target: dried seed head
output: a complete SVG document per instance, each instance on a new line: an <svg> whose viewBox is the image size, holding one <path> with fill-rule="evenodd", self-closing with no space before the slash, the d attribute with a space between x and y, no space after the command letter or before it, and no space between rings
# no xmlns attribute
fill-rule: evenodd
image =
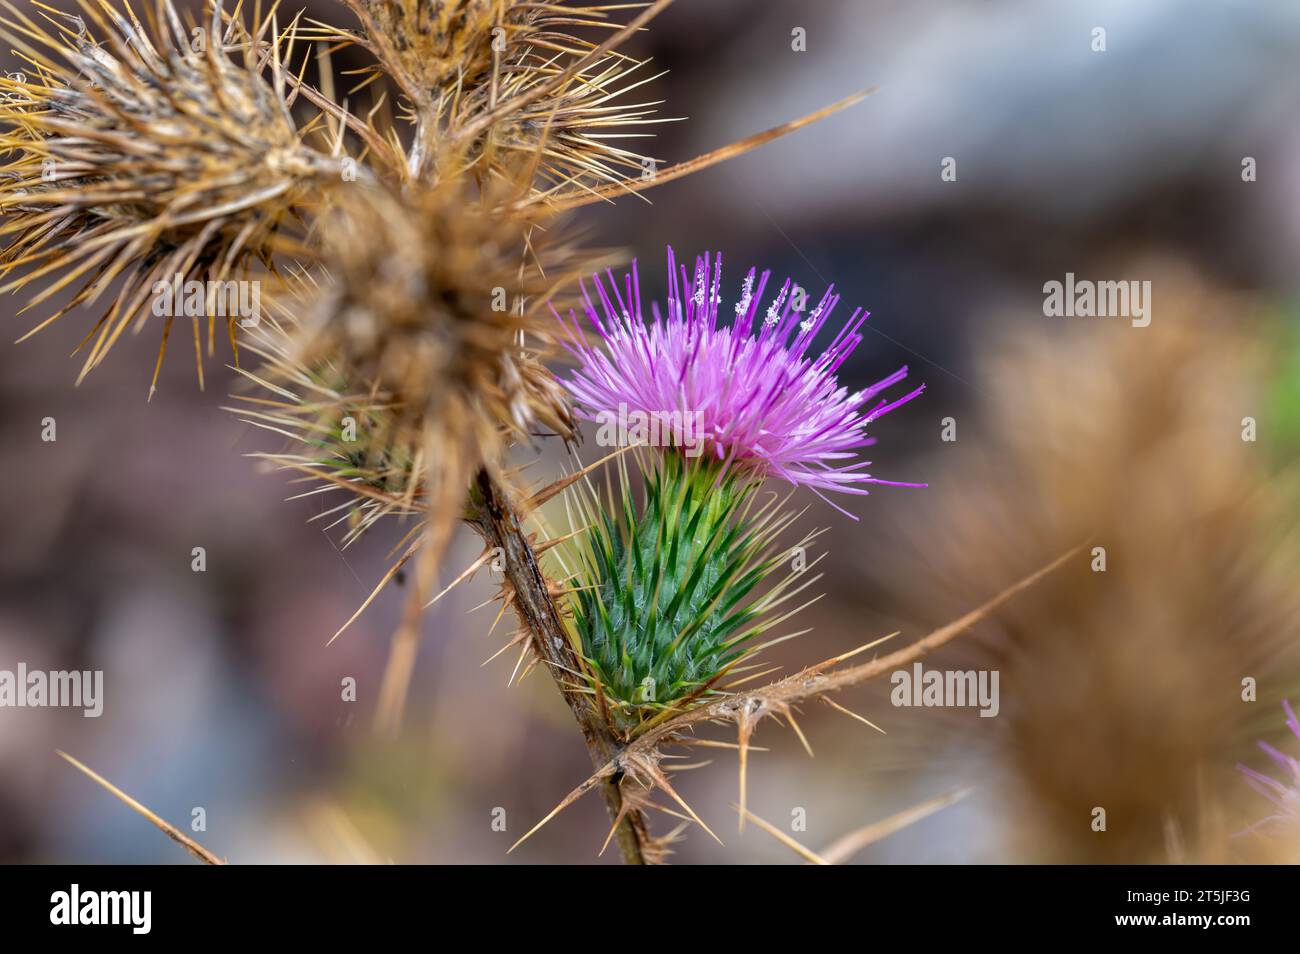
<svg viewBox="0 0 1300 954"><path fill-rule="evenodd" d="M364 26L359 34L324 29L320 38L360 43L377 58L376 72L389 75L405 97L409 120L417 125L416 167L437 161L436 146L450 140L484 158L486 168L499 173L498 160L524 154L538 157L535 187L541 193L561 185L618 183L654 170L655 160L615 144L638 136L629 128L666 121L653 118L656 102L627 102L624 95L651 80L644 62L613 51L625 35L624 24L611 21L606 7L497 0L347 0ZM607 50L598 41L613 40Z"/></svg>
<svg viewBox="0 0 1300 954"><path fill-rule="evenodd" d="M320 220L324 276L316 283L299 278L299 296L311 302L288 302L264 328L257 329L249 346L268 361L254 376L278 392L279 401L252 401L255 418L312 448L305 458L301 446L280 461L341 477L355 490L354 513L365 517L354 528L363 529L384 513L409 512L455 495L445 519L455 518L472 473L480 466L495 468L506 445L546 429L570 438L574 424L563 389L542 362L553 350L555 327L547 306L556 288L571 279L563 249L549 255L541 249L541 232L528 236L521 221L495 216L489 203L457 181L404 198L369 186L348 191Z"/></svg>
<svg viewBox="0 0 1300 954"><path fill-rule="evenodd" d="M406 199L376 190L356 190L334 209L323 225L324 258L334 280L309 325L304 358L308 363L328 355L347 364L351 373L394 400L399 416L414 427L459 405L468 418L455 429L508 434L521 439L540 424L568 438L573 425L563 389L541 364L540 357L551 350L555 329L546 306L569 273L542 271L541 232L528 236L526 223L504 219L459 184L449 184Z"/></svg>
<svg viewBox="0 0 1300 954"><path fill-rule="evenodd" d="M285 98L278 39L268 40L270 17L250 32L234 21L223 26L220 6L212 5L207 27L186 29L169 0L160 0L146 29L131 11L83 2L84 17L51 12L40 25L6 2L0 29L26 63L23 71L1 80L0 123L7 127L2 142L10 161L0 171L0 206L13 239L0 256L0 274L26 269L4 287L9 291L56 272L62 276L32 300L35 305L68 284L83 283L74 297L40 328L77 306L93 304L115 279L124 278L115 297L82 345L88 348L82 375L99 363L129 325L139 328L150 315L155 285L182 273L188 280L225 281L292 245L281 235L307 200L311 183L339 179L339 160L306 147ZM175 314L162 314L164 345ZM211 351L218 318L208 318L208 338ZM222 318L233 344L236 318ZM193 322L196 347L201 336L199 320Z"/></svg>
<svg viewBox="0 0 1300 954"><path fill-rule="evenodd" d="M503 50L509 39L529 36L540 29L536 24L545 15L542 5L498 0L347 0L363 22L372 41L390 47L405 81L422 90L435 91L449 81L473 88L485 84L492 68L495 54Z"/></svg>

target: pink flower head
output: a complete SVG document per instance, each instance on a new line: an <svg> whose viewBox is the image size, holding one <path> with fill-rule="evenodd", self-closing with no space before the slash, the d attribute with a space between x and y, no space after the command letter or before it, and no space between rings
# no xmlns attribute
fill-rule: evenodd
<svg viewBox="0 0 1300 954"><path fill-rule="evenodd" d="M881 394L907 377L906 366L864 390L853 393L839 383L836 372L862 339L859 332L869 313L857 308L823 352L812 357L808 350L840 300L832 285L806 314L802 292L788 279L765 309L763 303L770 272L747 272L730 324L719 325L721 255L697 258L693 280L669 248L667 317L652 303L652 321L644 320L636 262L620 283L611 272L593 277L597 306L585 281L581 292L587 319L602 340L589 340L572 311L566 323L569 349L580 365L567 384L581 417L593 421L622 413L659 414L679 430L689 414L706 451L729 467L735 464L815 490L867 494L866 484L918 487L926 485L882 480L864 471L871 461L854 461L857 451L876 442L864 432L872 422L921 394L924 385L892 401ZM678 431L673 444L684 447L689 436Z"/></svg>

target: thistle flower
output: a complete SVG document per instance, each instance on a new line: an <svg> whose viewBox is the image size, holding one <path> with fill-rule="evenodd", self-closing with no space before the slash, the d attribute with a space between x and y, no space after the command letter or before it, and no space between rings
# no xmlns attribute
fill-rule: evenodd
<svg viewBox="0 0 1300 954"><path fill-rule="evenodd" d="M1258 745L1281 770L1282 776L1281 780L1273 778L1245 765L1238 765L1239 770L1244 774L1250 787L1270 801L1277 810L1274 814L1252 826L1250 830L1278 824L1300 825L1300 759L1286 754L1264 741L1258 741ZM1288 701L1283 701L1282 705L1287 717L1286 724L1296 738L1300 741L1300 722Z"/></svg>
<svg viewBox="0 0 1300 954"><path fill-rule="evenodd" d="M870 462L845 463L859 450L876 442L864 432L869 424L920 395L923 385L891 401L881 393L906 378L906 366L855 394L839 383L836 372L861 341L859 332L869 313L857 308L822 354L810 356L812 342L829 320L840 299L831 286L806 316L797 307L801 298L788 278L765 311L762 304L770 272L747 272L731 325L719 326L721 255L716 256L711 272L707 255L696 260L693 280L668 249L669 286L666 317L654 302L648 324L643 311L636 267L624 277L622 292L611 273L608 288L598 275L594 281L599 309L584 284L582 295L586 316L601 341L589 342L575 316L570 312L567 346L580 366L566 383L584 420L607 422L632 413L664 423L677 447L702 439L705 454L760 476L774 476L811 490L867 494L866 484L918 487L925 485L877 479L863 470Z"/></svg>
<svg viewBox="0 0 1300 954"><path fill-rule="evenodd" d="M747 273L731 326L719 327L721 257L696 259L693 281L668 250L669 290L666 318L654 304L649 324L643 313L636 265L623 281L594 279L599 311L584 284L582 302L600 341L588 342L575 315L570 311L568 344L580 367L567 383L581 415L611 431L614 421L654 422L664 453L641 455L646 497L638 510L623 479L622 499L584 508L582 523L591 528L578 536L578 565L571 617L597 692L611 704L615 725L626 731L657 715L703 701L739 663L759 650L752 639L792 614L767 619L767 612L817 579L792 588L807 568L801 554L812 537L781 553L773 543L794 518L774 505L754 507L757 486L769 475L820 491L867 492L863 483L924 486L879 480L846 460L873 441L864 434L867 424L920 394L921 388L893 401L878 395L907 376L905 368L852 396L838 381L837 370L860 341L859 329L868 315L858 309L819 356L809 356L810 345L839 302L832 287L806 317L796 308L802 298L788 280L764 313L762 309L769 273ZM795 570L750 603L747 598L788 563ZM634 443L645 442L634 426L626 436ZM601 433L600 443L624 442Z"/></svg>
<svg viewBox="0 0 1300 954"><path fill-rule="evenodd" d="M9 128L0 142L12 160L0 170L0 209L9 217L4 230L15 237L0 255L0 275L28 268L2 290L14 290L56 272L63 275L31 300L34 306L70 283L83 282L78 293L32 333L79 306L93 304L116 279L124 279L113 301L82 342L89 347L81 375L95 367L131 324L137 332L151 312L145 305L156 283L182 273L189 279L223 281L271 258L287 244L281 234L300 209L313 182L339 177L339 160L306 147L285 98L278 39L267 42L270 16L250 33L234 20L223 27L221 5L212 3L207 28L187 31L169 0L159 0L146 29L127 5L122 10L82 0L83 17L51 12L41 26L6 2L1 34L15 46L26 70L1 80L0 122ZM165 317L159 366L174 316ZM213 349L216 319L208 318L208 349ZM227 318L225 331L234 344L236 318ZM195 348L201 354L200 322L193 321Z"/></svg>

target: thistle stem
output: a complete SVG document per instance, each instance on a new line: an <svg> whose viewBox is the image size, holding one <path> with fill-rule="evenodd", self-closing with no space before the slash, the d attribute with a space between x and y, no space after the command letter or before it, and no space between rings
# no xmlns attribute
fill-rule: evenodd
<svg viewBox="0 0 1300 954"><path fill-rule="evenodd" d="M581 672L581 664L574 651L550 595L534 551L521 526L519 515L502 489L484 469L477 474L472 499L475 509L469 520L490 547L499 548L504 569L514 594L514 607L522 625L530 632L533 647L545 664L580 728L594 767L599 769L617 756L622 747L590 696L577 690L567 674ZM652 844L644 813L636 807L625 810L617 776L602 780L601 791L612 822L618 823L613 837L626 864L645 864Z"/></svg>

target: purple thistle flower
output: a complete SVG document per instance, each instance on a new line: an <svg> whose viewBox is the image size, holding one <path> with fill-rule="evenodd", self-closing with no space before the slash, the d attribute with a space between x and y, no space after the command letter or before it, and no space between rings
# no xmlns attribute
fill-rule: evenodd
<svg viewBox="0 0 1300 954"><path fill-rule="evenodd" d="M1300 759L1287 755L1266 742L1260 741L1258 745L1282 770L1282 781L1242 765L1237 767L1246 777L1247 783L1256 791L1272 802L1277 809L1276 813L1251 826L1248 832L1275 823L1300 823ZM1287 725L1300 741L1300 721L1287 700L1282 703L1287 716Z"/></svg>
<svg viewBox="0 0 1300 954"><path fill-rule="evenodd" d="M696 260L693 280L669 248L667 317L661 315L657 301L651 304L652 321L644 319L636 263L620 282L611 272L593 277L597 301L584 281L581 287L587 319L603 341L592 343L571 311L568 321L556 314L569 332L568 350L578 359L579 368L567 384L582 418L592 421L624 412L675 415L674 445L686 445L681 415L692 414L707 450L728 468L735 465L821 491L867 494L866 483L921 488L927 485L881 480L864 471L871 461L853 461L858 450L876 442L864 432L869 424L921 394L924 385L892 401L881 394L907 377L907 367L852 395L839 383L836 372L862 339L859 332L869 313L857 308L820 355L809 356L809 347L841 299L830 287L807 316L795 308L798 297L789 278L766 309L761 308L770 272L748 271L730 325L719 326L721 255L715 257L711 274L707 255Z"/></svg>

